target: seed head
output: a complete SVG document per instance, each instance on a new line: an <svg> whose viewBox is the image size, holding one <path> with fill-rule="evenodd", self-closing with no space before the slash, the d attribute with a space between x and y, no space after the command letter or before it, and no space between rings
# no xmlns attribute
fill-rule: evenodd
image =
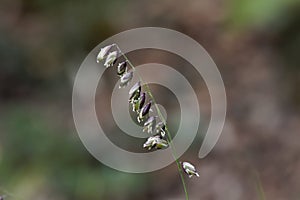
<svg viewBox="0 0 300 200"><path fill-rule="evenodd" d="M105 62L104 65L106 68L110 67L114 65L117 59L117 51L112 51L114 52L110 52L107 57Z"/></svg>
<svg viewBox="0 0 300 200"><path fill-rule="evenodd" d="M117 69L117 73L120 77L121 76L127 71L127 62L125 61L120 63L119 62Z"/></svg>
<svg viewBox="0 0 300 200"><path fill-rule="evenodd" d="M102 48L101 49L97 56L97 63L98 63L103 60L106 56L107 54L114 45L112 44L113 45L104 46L106 47Z"/></svg>
<svg viewBox="0 0 300 200"><path fill-rule="evenodd" d="M119 88L123 88L127 86L132 79L133 77L133 73L132 71L130 72L125 73L122 77L121 76Z"/></svg>
<svg viewBox="0 0 300 200"><path fill-rule="evenodd" d="M189 175L189 179L190 178L195 175L198 177L199 177L199 175L194 166L195 165L190 164L192 163L187 162L183 162L182 165L182 167L186 174L187 173Z"/></svg>

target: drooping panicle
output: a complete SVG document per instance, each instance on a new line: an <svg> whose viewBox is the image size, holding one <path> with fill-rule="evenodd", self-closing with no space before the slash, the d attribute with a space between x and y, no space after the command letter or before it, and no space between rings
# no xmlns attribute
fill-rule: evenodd
<svg viewBox="0 0 300 200"><path fill-rule="evenodd" d="M166 126L164 122L159 122L158 124L157 122L156 129L156 133L160 134L162 137L165 137L166 133Z"/></svg>
<svg viewBox="0 0 300 200"><path fill-rule="evenodd" d="M155 127L156 121L156 116L152 116L150 117L145 121L143 131L147 131L148 133L152 133Z"/></svg>
<svg viewBox="0 0 300 200"><path fill-rule="evenodd" d="M199 177L198 171L197 173L195 166L188 162L183 162L182 165L182 167L186 174L187 173L189 175L189 179L190 178L195 175L195 176Z"/></svg>
<svg viewBox="0 0 300 200"><path fill-rule="evenodd" d="M155 103L155 100L147 84L143 88L143 93L142 90L142 86L140 80L133 85L129 91L129 106L133 105L132 106L134 112L136 112L137 120L140 124L143 120L143 131L152 135L148 138L143 145L143 147L149 150L154 149L161 149L168 148L171 144L171 138L168 139L164 136L168 133L166 122L162 117L161 122L157 123L157 116L149 116L151 111L152 101ZM120 80L119 88L124 88L130 83L133 78L133 72L135 68L128 59L122 52L117 44L113 44L101 48L101 49L97 56L97 64L101 61L105 60L104 65L107 68L115 65L119 56L126 60L123 62L119 61L117 68L117 74ZM187 173L190 178L195 175L195 176L199 177L199 175L195 168L191 163L187 162L180 162L182 168L185 173ZM183 172L178 164L178 169L181 176ZM156 107L158 114L162 114L161 113L158 107ZM146 93L148 94L147 99L148 103L145 105L146 101ZM4 197L0 195L0 200L4 200ZM177 163L176 155L174 157ZM129 72L129 68L132 69ZM183 180L184 188L185 186L184 182ZM188 196L186 192L186 197Z"/></svg>
<svg viewBox="0 0 300 200"><path fill-rule="evenodd" d="M140 111L137 119L139 123L140 122L143 121L145 117L146 116L148 115L152 104L151 100L150 103L149 101L146 105L142 107Z"/></svg>
<svg viewBox="0 0 300 200"><path fill-rule="evenodd" d="M125 73L122 77L121 76L119 88L123 88L127 86L132 79L133 77L133 73L132 71L130 72Z"/></svg>
<svg viewBox="0 0 300 200"><path fill-rule="evenodd" d="M114 45L113 43L112 45L104 46L106 47L102 48L101 49L97 56L97 63L98 63L103 60L106 56L107 54L111 49Z"/></svg>
<svg viewBox="0 0 300 200"><path fill-rule="evenodd" d="M110 52L107 57L105 62L104 65L106 68L110 67L114 65L117 59L118 53L117 55L117 51L112 51L114 52Z"/></svg>
<svg viewBox="0 0 300 200"><path fill-rule="evenodd" d="M117 73L120 77L121 76L127 71L127 61L126 61L119 63L117 67Z"/></svg>

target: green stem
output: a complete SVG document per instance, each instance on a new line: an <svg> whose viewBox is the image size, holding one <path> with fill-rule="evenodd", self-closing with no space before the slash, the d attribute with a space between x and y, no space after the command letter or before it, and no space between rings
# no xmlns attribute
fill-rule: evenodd
<svg viewBox="0 0 300 200"><path fill-rule="evenodd" d="M174 145L172 139L169 129L167 127L166 121L163 116L161 111L156 103L155 99L148 84L145 83L142 78L140 74L136 71L135 67L130 61L127 56L123 53L117 44L114 44L118 50L120 54L124 57L126 61L131 67L134 72L136 72L137 76L138 76L140 81L146 90L147 92L154 104L160 119L164 124L165 126L165 131L167 132L167 136L168 136L167 140L170 146L172 151L172 155L176 163L179 173L183 187L185 195L185 199L188 200L189 200L188 192L187 189L182 170L181 165L177 156L176 150Z"/></svg>
<svg viewBox="0 0 300 200"><path fill-rule="evenodd" d="M254 172L256 180L256 187L259 197L260 200L266 200L266 199L263 187L261 181L260 177L257 171L255 170Z"/></svg>

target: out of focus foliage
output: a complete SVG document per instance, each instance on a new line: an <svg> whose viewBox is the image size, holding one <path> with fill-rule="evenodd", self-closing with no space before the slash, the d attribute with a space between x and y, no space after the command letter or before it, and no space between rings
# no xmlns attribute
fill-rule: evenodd
<svg viewBox="0 0 300 200"><path fill-rule="evenodd" d="M107 168L102 169L99 164L87 152L81 144L76 136L63 127L59 127L57 124L53 125L49 118L46 118L44 114L32 107L29 108L21 105L10 105L5 110L7 115L1 119L2 126L0 159L1 163L0 168L1 186L8 188L13 188L13 196L17 199L27 199L34 196L47 199L68 198L84 199L89 198L93 199L102 198L116 198L126 192L132 193L132 197L141 194L133 189L139 186L141 192L143 189L143 181L137 176L133 177Z"/></svg>
<svg viewBox="0 0 300 200"><path fill-rule="evenodd" d="M290 12L294 6L300 6L299 0L231 0L229 4L229 17L232 24L238 26L242 27L257 26L282 26L283 24L288 22L290 16ZM273 27L276 28L278 27Z"/></svg>

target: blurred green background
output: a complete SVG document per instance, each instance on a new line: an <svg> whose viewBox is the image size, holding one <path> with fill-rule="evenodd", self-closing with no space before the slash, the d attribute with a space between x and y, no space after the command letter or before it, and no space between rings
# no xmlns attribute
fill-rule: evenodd
<svg viewBox="0 0 300 200"><path fill-rule="evenodd" d="M121 173L102 165L89 154L80 141L75 130L72 117L71 104L72 83L77 70L85 57L94 47L108 37L127 29L145 26L159 26L183 32L198 41L209 52L221 71L227 91L228 103L227 120L221 138L212 153L202 161L197 158L197 152L199 145L195 144L183 157L195 162L200 172L200 179L189 179L187 183L191 199L236 200L270 199L275 200L300 200L300 194L300 86L300 0L205 0L201 1L193 0L179 1L169 0L153 1L89 0L85 1L57 0L0 0L0 7L0 194L6 195L8 199L24 200L31 199L59 200L110 199L122 200L145 199L184 199L183 192L175 164L157 172L142 175ZM198 95L202 98L202 106L210 107L207 91L200 88ZM204 108L204 119L209 119L208 112Z"/></svg>

